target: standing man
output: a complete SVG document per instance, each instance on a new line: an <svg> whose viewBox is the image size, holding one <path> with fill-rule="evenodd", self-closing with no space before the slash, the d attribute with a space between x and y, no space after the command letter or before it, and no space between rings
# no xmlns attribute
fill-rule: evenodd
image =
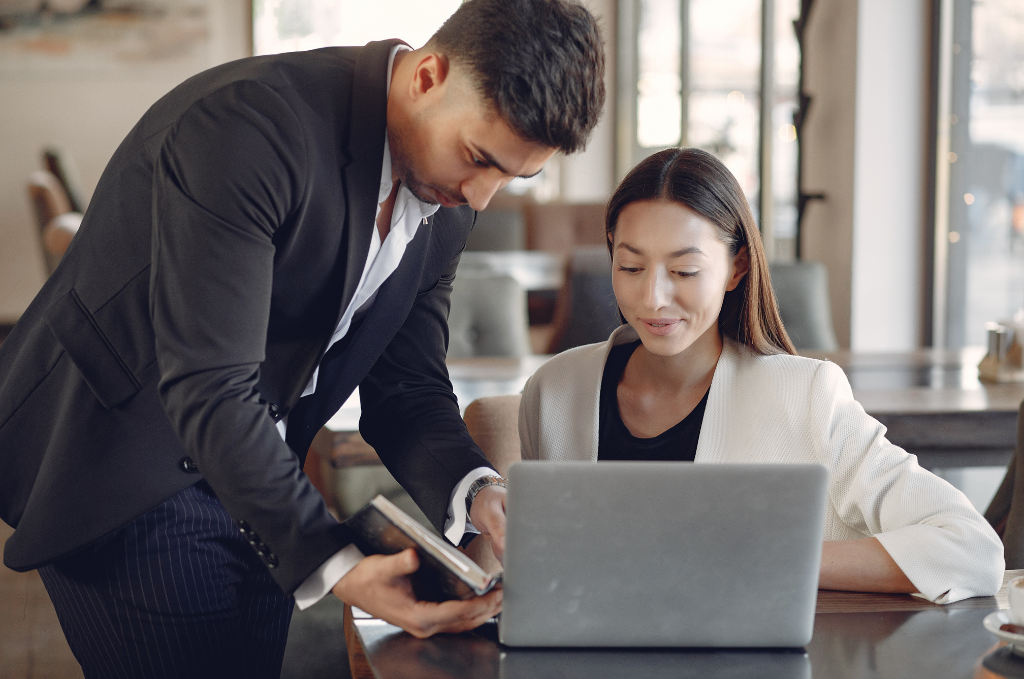
<svg viewBox="0 0 1024 679"><path fill-rule="evenodd" d="M580 150L597 122L604 99L602 43L594 17L571 0L469 0L417 51L397 41L241 60L201 73L158 100L120 145L100 180L81 229L65 257L0 350L0 518L17 529L6 545L4 562L16 570L39 569L73 652L89 677L278 676L294 599L306 607L331 592L420 636L475 627L500 609L501 591L471 601L436 604L415 601L406 576L417 568L415 553L363 557L301 470L312 437L358 385L362 404L361 433L432 521L456 544L476 531L491 535L498 551L504 540L503 483L466 433L445 368L450 287L475 214L513 177L536 175L554 152Z"/></svg>

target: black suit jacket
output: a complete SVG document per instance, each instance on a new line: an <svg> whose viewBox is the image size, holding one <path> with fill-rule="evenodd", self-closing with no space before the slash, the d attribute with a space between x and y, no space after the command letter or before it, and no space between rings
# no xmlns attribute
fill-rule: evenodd
<svg viewBox="0 0 1024 679"><path fill-rule="evenodd" d="M82 225L66 256L0 349L0 518L17 529L6 545L4 562L16 571L35 568L84 546L139 516L203 476L254 541L284 591L289 594L326 559L351 541L346 527L333 519L301 469L311 438L358 385L362 404L361 432L437 527L444 523L450 491L471 468L488 465L464 428L444 364L451 283L475 215L469 208L441 209L418 232L362 323L325 356L326 344L359 282L374 226L386 124L386 73L391 42L240 60L203 73L183 83L153 106L118 148L100 181ZM317 392L300 401L300 394L323 357ZM287 445L277 432L276 421L288 415Z"/></svg>

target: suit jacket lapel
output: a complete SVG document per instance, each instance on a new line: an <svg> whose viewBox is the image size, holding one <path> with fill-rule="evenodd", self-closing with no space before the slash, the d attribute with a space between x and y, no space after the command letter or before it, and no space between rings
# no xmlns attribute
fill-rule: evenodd
<svg viewBox="0 0 1024 679"><path fill-rule="evenodd" d="M417 290L423 271L425 250L430 241L433 219L429 218L428 223L420 226L413 240L409 243L397 270L381 285L376 299L345 351L322 363L317 392L314 397L318 402L315 418L319 423L316 430L335 413L362 380L404 322L417 296L408 292Z"/></svg>
<svg viewBox="0 0 1024 679"><path fill-rule="evenodd" d="M344 170L347 216L347 257L341 303L338 315L339 319L353 297L365 265L374 226L382 165L386 125L387 99L387 70L390 51L396 44L405 44L398 40L370 42L360 51L355 67L348 142L347 146L349 161Z"/></svg>

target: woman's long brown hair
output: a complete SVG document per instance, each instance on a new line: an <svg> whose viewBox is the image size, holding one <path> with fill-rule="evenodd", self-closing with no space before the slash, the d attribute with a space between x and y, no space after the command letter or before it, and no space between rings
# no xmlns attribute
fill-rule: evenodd
<svg viewBox="0 0 1024 679"><path fill-rule="evenodd" d="M610 200L606 215L606 231L610 251L620 213L627 205L641 201L666 200L678 203L701 215L717 228L721 240L729 246L730 255L735 257L743 246L747 247L750 264L749 271L734 290L726 293L718 321L721 334L750 348L758 354L796 353L780 318L762 242L750 208L735 177L718 159L704 151L692 148L672 148L654 154L633 168L620 184Z"/></svg>

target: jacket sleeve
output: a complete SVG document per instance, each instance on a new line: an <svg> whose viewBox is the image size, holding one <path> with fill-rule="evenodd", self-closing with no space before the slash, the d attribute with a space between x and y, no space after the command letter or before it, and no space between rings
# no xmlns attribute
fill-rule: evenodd
<svg viewBox="0 0 1024 679"><path fill-rule="evenodd" d="M398 482L404 487L438 531L443 533L452 491L469 472L480 467L493 468L468 433L449 379L445 361L448 342L447 322L452 286L460 256L456 255L434 287L419 294L407 318L360 386L360 431Z"/></svg>
<svg viewBox="0 0 1024 679"><path fill-rule="evenodd" d="M829 469L829 498L842 522L855 530L877 538L925 599L938 603L949 603L969 597L994 594L1000 588L1004 569L1003 550L999 537L959 490L918 465L916 457L887 441L884 426L869 416L854 399L848 380L837 365L822 362L814 376L810 393L811 421L816 429L817 458Z"/></svg>
<svg viewBox="0 0 1024 679"><path fill-rule="evenodd" d="M159 392L170 423L197 466L286 593L290 593L327 558L349 543L348 531L330 516L321 497L301 470L299 460L282 439L257 390L260 363L264 360L275 251L274 234L300 208L307 181L304 131L299 120L282 97L261 84L242 81L213 93L191 106L163 139L154 170L150 308L160 372Z"/></svg>

